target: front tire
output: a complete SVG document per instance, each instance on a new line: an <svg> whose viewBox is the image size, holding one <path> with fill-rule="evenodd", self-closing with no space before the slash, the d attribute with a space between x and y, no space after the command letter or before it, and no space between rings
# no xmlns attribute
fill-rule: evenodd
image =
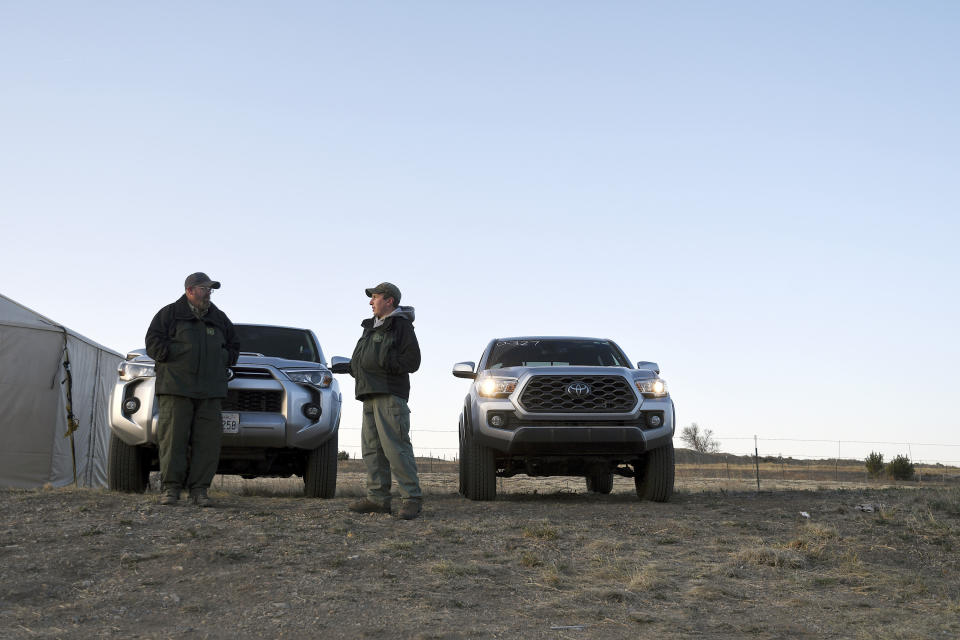
<svg viewBox="0 0 960 640"><path fill-rule="evenodd" d="M143 493L148 486L149 474L149 452L145 447L128 445L115 434L111 434L109 454L108 479L108 485L111 490L134 493Z"/></svg>
<svg viewBox="0 0 960 640"><path fill-rule="evenodd" d="M647 453L644 461L635 465L635 487L639 498L659 502L668 502L674 492L675 466L675 456L672 440L668 445L651 451Z"/></svg>
<svg viewBox="0 0 960 640"><path fill-rule="evenodd" d="M586 476L586 482L587 490L592 493L607 494L611 493L613 486L613 472L601 473L591 474Z"/></svg>
<svg viewBox="0 0 960 640"><path fill-rule="evenodd" d="M335 497L337 474L338 431L335 431L332 437L319 447L309 452L304 475L304 493L306 497L328 499Z"/></svg>
<svg viewBox="0 0 960 640"><path fill-rule="evenodd" d="M493 450L474 441L470 434L469 425L465 424L463 432L460 437L460 447L461 455L460 464L461 494L468 499L478 501L485 501L494 500L496 496L496 462Z"/></svg>
<svg viewBox="0 0 960 640"><path fill-rule="evenodd" d="M461 415L458 434L459 455L458 474L458 493L462 496L466 496L466 470L467 466L465 462L466 457L463 434L464 432L463 415Z"/></svg>

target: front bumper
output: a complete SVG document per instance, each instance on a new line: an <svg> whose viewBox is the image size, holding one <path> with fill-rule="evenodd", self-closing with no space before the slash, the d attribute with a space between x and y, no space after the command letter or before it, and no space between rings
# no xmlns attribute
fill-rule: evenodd
<svg viewBox="0 0 960 640"><path fill-rule="evenodd" d="M675 427L674 407L671 398L643 399L632 413L621 415L533 415L525 413L507 399L497 400L483 400L473 403L471 419L475 435L480 443L508 456L539 455L577 455L590 456L603 455L618 456L638 454L667 445L673 438ZM492 415L509 416L502 428L491 426L490 419ZM647 418L652 415L660 416L661 424L656 427L650 426Z"/></svg>
<svg viewBox="0 0 960 640"><path fill-rule="evenodd" d="M328 389L309 388L280 378L272 372L253 379L235 378L227 385L232 398L242 394L271 394L278 399L273 410L246 410L242 408L225 406L223 412L239 413L238 433L223 433L222 444L223 449L244 448L290 448L313 450L320 446L335 434L340 418L341 395L335 381ZM157 444L158 409L155 397L155 377L127 380L117 380L110 401L111 430L128 445ZM318 420L312 421L302 414L303 405L311 402L321 407L321 414ZM130 398L136 398L140 403L138 410L128 415L123 412L123 403Z"/></svg>

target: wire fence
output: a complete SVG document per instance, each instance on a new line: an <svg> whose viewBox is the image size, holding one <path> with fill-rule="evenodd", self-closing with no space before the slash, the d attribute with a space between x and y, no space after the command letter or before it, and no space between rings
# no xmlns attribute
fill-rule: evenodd
<svg viewBox="0 0 960 640"><path fill-rule="evenodd" d="M888 462L900 454L916 464L926 467L960 467L960 444L945 443L815 439L807 438L771 438L760 436L737 436L721 437L714 435L720 455L757 457L761 462L780 464L781 475L786 475L787 465L801 466L809 470L811 461L834 461L834 470L838 476L840 466L849 466L852 461L863 462L871 452L881 453ZM415 453L419 457L450 461L457 460L459 450L457 429L431 427L421 428L415 427L411 430ZM340 450L345 451L353 458L361 458L360 427L341 427ZM674 443L678 450L687 446L679 440L679 431Z"/></svg>
<svg viewBox="0 0 960 640"><path fill-rule="evenodd" d="M766 459L773 457L791 459L820 460L865 460L870 453L879 453L888 461L898 456L903 456L916 464L951 466L960 466L960 444L900 441L880 441L797 438L771 438L759 436L730 436L716 439L720 449L725 453L740 455L754 455Z"/></svg>
<svg viewBox="0 0 960 640"><path fill-rule="evenodd" d="M857 445L868 451L884 447L893 452L912 453L923 447L936 447L941 453L960 450L960 445L948 444L847 441L750 437L718 439L724 452L700 453L687 448L677 439L675 472L677 489L689 491L787 491L791 490L876 488L889 486L960 485L960 464L950 464L949 455L933 461L913 459L916 475L908 482L894 482L884 475L872 477L866 469L864 457L850 454ZM445 437L455 445L458 437L455 429L413 429L412 434L422 480L433 491L456 493L458 465L458 446L415 446L428 435ZM364 469L360 448L360 427L341 427L340 450L350 456L339 464L338 498L363 496ZM238 476L218 476L215 488L255 495L300 495L304 489L300 478L265 478L243 479ZM522 474L508 479L498 478L498 492L581 491L585 489L584 479L575 477L528 477ZM614 475L614 491L633 491L633 478ZM799 443L813 447L825 455L800 455L788 447ZM159 474L153 473L152 488L159 492Z"/></svg>
<svg viewBox="0 0 960 640"><path fill-rule="evenodd" d="M456 461L459 453L458 438L458 431L454 429L422 428L411 428L411 434L414 446L414 452L417 457L447 461ZM339 449L348 453L351 458L361 458L360 433L360 427L347 427L341 426L339 430L341 435L339 442ZM429 438L438 440L444 444L424 446L418 446L419 434L443 434L447 437L435 438ZM446 447L446 441L450 441L455 444ZM343 435L349 436L345 439Z"/></svg>
<svg viewBox="0 0 960 640"><path fill-rule="evenodd" d="M690 486L698 481L713 485L726 483L733 487L767 489L809 486L813 484L826 487L874 486L896 481L885 469L871 474L863 460L830 458L795 459L778 456L741 456L721 453L709 454L690 451L678 452L676 467L677 482ZM932 465L914 462L914 475L908 481L923 484L944 484L960 482L960 468L941 464Z"/></svg>

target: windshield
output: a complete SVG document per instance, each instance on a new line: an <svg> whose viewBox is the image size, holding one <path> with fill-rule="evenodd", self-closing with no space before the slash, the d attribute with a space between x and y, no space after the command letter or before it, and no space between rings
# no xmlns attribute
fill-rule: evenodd
<svg viewBox="0 0 960 640"><path fill-rule="evenodd" d="M535 367L558 366L607 366L630 367L629 363L619 349L608 341L590 340L508 340L495 342L486 365L486 369L495 369L518 366Z"/></svg>
<svg viewBox="0 0 960 640"><path fill-rule="evenodd" d="M324 363L322 351L315 343L310 332L306 330L278 327L250 325L235 325L241 352L259 353L265 356L296 360Z"/></svg>

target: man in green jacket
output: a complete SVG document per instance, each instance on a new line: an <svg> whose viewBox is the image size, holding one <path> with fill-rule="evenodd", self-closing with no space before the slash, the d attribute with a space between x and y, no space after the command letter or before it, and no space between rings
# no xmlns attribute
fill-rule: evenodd
<svg viewBox="0 0 960 640"><path fill-rule="evenodd" d="M211 291L222 286L201 271L186 277L184 295L158 312L152 320L145 339L147 354L156 361L156 395L159 406L158 438L160 467L163 491L160 504L171 505L178 503L182 489L186 488L193 503L202 507L212 506L207 492L218 467L222 432L221 401L227 394L228 368L237 362L239 347L232 321L210 301Z"/></svg>
<svg viewBox="0 0 960 640"><path fill-rule="evenodd" d="M409 375L419 369L421 356L413 325L414 307L399 305L401 294L395 285L385 282L366 290L374 316L362 322L363 332L351 357L350 372L355 379L355 396L364 403L361 435L362 453L367 472L367 497L348 506L353 511L363 513L390 513L391 489L391 472L396 478L403 502L398 514L401 519L415 519L422 510L422 495L412 445L409 434L410 426L408 401L410 388Z"/></svg>

